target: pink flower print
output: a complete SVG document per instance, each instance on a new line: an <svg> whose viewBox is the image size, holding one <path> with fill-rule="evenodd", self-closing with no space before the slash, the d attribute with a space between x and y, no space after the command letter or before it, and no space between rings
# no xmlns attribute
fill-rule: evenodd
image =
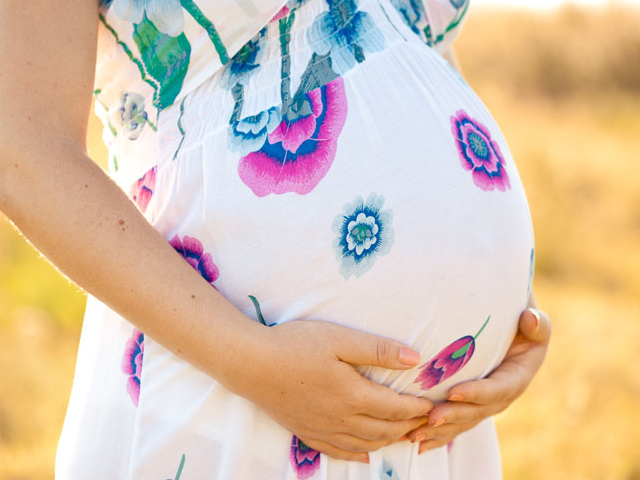
<svg viewBox="0 0 640 480"><path fill-rule="evenodd" d="M143 213L145 212L153 194L155 187L156 176L157 170L157 166L155 166L149 170L131 186L130 192L130 196L132 199L138 206Z"/></svg>
<svg viewBox="0 0 640 480"><path fill-rule="evenodd" d="M419 384L423 390L428 390L443 382L452 376L464 367L472 357L475 349L475 340L481 333L488 323L491 317L489 316L476 335L462 337L446 347L427 363L422 366L419 374L414 383Z"/></svg>
<svg viewBox="0 0 640 480"><path fill-rule="evenodd" d="M204 253L203 245L199 240L193 237L184 236L181 241L177 234L168 242L179 254L183 256L188 263L201 274L203 278L213 286L213 282L218 279L219 275L218 269L209 253Z"/></svg>
<svg viewBox="0 0 640 480"><path fill-rule="evenodd" d="M296 98L281 122L269 135L261 148L243 157L238 166L238 172L241 179L257 196L262 197L272 193L278 194L293 192L303 195L312 191L326 174L334 161L337 147L337 141L346 120L347 108L345 89L342 77L337 79Z"/></svg>
<svg viewBox="0 0 640 480"><path fill-rule="evenodd" d="M486 191L492 191L495 187L502 192L510 188L510 180L504 167L505 161L497 142L491 139L488 129L479 122L469 117L465 111L459 109L454 116L450 117L452 131L462 166L466 170L472 170L472 177L476 186Z"/></svg>
<svg viewBox="0 0 640 480"><path fill-rule="evenodd" d="M140 392L141 372L143 362L144 344L144 334L139 330L134 328L132 336L127 341L121 365L122 370L128 377L126 385L126 389L136 407L138 406Z"/></svg>
<svg viewBox="0 0 640 480"><path fill-rule="evenodd" d="M289 14L290 10L285 4L279 11L278 11L270 21L270 23L276 22L277 21L285 17Z"/></svg>
<svg viewBox="0 0 640 480"><path fill-rule="evenodd" d="M290 462L299 480L305 480L313 476L320 466L320 454L317 450L312 449L294 435L292 441L290 455Z"/></svg>

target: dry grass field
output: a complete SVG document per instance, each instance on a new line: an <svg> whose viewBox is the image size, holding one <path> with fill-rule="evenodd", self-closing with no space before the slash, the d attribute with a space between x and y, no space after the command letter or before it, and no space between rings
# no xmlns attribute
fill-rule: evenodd
<svg viewBox="0 0 640 480"><path fill-rule="evenodd" d="M529 197L536 233L536 274L534 283L540 306L550 314L554 324L553 339L545 365L525 395L498 418L506 480L640 480L640 369L636 355L640 356L640 113L640 11L613 6L604 10L563 9L552 13L499 12L483 9L473 11L457 47L466 77L492 111L510 144ZM62 278L23 241L5 220L0 220L0 480L52 480L55 449L70 389L84 301L82 292ZM98 130L93 127L89 144L95 159L103 158Z"/></svg>

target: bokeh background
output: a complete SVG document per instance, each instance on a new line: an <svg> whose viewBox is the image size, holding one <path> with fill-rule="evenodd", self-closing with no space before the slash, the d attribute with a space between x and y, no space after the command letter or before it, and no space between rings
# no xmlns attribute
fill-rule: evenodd
<svg viewBox="0 0 640 480"><path fill-rule="evenodd" d="M497 418L506 480L640 480L640 1L599 4L597 0L578 5L553 6L561 0L473 2L469 20L456 46L465 76L495 116L509 142L528 193L536 234L536 270L534 284L540 306L549 313L555 327L546 363L524 396ZM0 213L0 480L52 480L56 445L70 391L85 299L84 293L61 276L27 244ZM91 156L103 166L105 161L99 124L92 118L89 143Z"/></svg>

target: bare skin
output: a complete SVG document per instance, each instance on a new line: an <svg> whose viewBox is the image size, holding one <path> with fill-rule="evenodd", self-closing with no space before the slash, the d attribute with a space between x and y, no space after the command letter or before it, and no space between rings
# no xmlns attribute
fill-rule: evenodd
<svg viewBox="0 0 640 480"><path fill-rule="evenodd" d="M281 424L301 438L307 445L335 458L367 461L366 453L420 431L433 407L428 400L398 393L367 380L356 372L352 365L376 365L393 369L409 369L419 364L419 354L399 343L321 321L291 322L268 329L245 316L215 290L171 248L163 237L150 225L119 187L87 156L85 141L95 68L98 1L75 0L45 1L0 0L0 208L35 246L68 277L167 348L210 375L230 390L256 403ZM466 400L500 397L489 408L479 408L470 416L461 409L454 415L440 405L440 414L464 427L511 399L511 388L474 382ZM530 361L505 382L522 390L540 365ZM454 410L461 406L448 402ZM266 376L263 365L270 365Z"/></svg>

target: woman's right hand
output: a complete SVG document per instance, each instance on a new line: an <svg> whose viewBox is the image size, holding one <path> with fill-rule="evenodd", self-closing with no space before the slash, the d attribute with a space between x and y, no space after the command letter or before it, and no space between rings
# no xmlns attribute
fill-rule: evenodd
<svg viewBox="0 0 640 480"><path fill-rule="evenodd" d="M409 395L403 395L369 380L358 373L352 365L371 365L394 369L408 369L416 366L420 360L418 353L398 342L368 334L349 328L321 321L293 321L262 330L269 345L267 358L261 359L260 364L246 365L242 377L238 377L234 391L257 403L273 418L312 448L337 459L368 461L367 453L397 441L414 428L427 422L427 413L434 407L429 400ZM264 365L269 365L269 372L265 375Z"/></svg>

